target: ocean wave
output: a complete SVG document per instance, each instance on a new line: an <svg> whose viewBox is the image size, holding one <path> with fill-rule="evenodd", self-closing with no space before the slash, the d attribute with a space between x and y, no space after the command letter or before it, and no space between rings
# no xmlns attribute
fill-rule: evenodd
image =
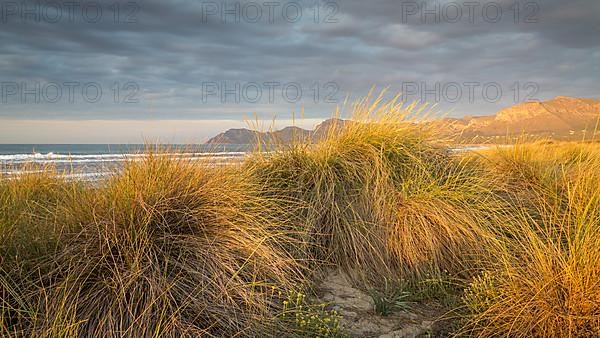
<svg viewBox="0 0 600 338"><path fill-rule="evenodd" d="M6 163L24 162L47 163L53 162L58 163L85 162L100 162L123 161L130 159L147 157L147 154L139 153L117 154L118 153L106 154L58 154L51 152L44 154L40 153L26 154L20 154L0 155L0 161ZM247 152L204 152L200 153L169 153L155 154L158 156L174 156L188 158L211 158L238 157L245 156Z"/></svg>

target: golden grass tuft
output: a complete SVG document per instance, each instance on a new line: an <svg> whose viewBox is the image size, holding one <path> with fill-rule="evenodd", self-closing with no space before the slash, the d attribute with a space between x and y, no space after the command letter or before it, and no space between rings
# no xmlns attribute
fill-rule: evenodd
<svg viewBox="0 0 600 338"><path fill-rule="evenodd" d="M293 247L292 238L278 230L270 213L277 205L255 193L256 189L236 170L212 168L205 164L150 153L143 161L127 163L125 169L93 191L93 196L70 205L86 217L79 219L80 231L65 239L65 245L45 263L52 269L42 277L44 288L28 326L16 335L48 336L87 336L91 337L152 336L241 335L249 336L275 329L274 320L278 302L274 297L274 290L287 290L297 286L303 281L299 262L292 259L283 247Z"/></svg>
<svg viewBox="0 0 600 338"><path fill-rule="evenodd" d="M48 265L41 263L62 247L64 238L70 233L77 231L77 226L74 220L80 216L73 213L78 211L74 207L85 194L83 185L79 182L67 181L52 167L31 164L24 166L20 174L0 178L0 335L9 336L25 325L30 325L31 315L36 312L37 302L34 295L42 288L40 276L48 271Z"/></svg>
<svg viewBox="0 0 600 338"><path fill-rule="evenodd" d="M42 256L53 249L60 241L59 236L66 231L70 231L73 224L69 222L71 214L63 207L74 204L82 193L83 187L80 182L66 181L58 174L54 168L36 165L28 165L20 169L23 173L0 179L0 260L14 258L21 260Z"/></svg>
<svg viewBox="0 0 600 338"><path fill-rule="evenodd" d="M285 224L302 234L309 248L301 251L312 253L308 258L329 266L340 267L354 279L357 285L367 288L389 279L396 281L423 277L427 274L447 271L460 272L470 267L468 256L480 251L483 235L477 222L487 222L483 214L490 196L472 171L466 170L467 164L455 160L446 146L433 144L428 127L414 119L423 116L423 107L406 106L393 100L385 103L380 95L374 99L368 97L355 104L351 121L334 120L336 124L316 142L302 141L281 147L268 155L258 154L248 160L243 169L255 176L260 185L270 188L268 193L299 201L296 223ZM467 211L471 206L474 210L472 215Z"/></svg>
<svg viewBox="0 0 600 338"><path fill-rule="evenodd" d="M516 222L497 236L503 243L500 249L492 251L487 272L472 283L465 295L465 301L472 314L467 328L473 334L484 337L497 336L526 337L594 337L600 335L600 175L600 159L597 146L565 144L535 144L531 145L520 145L511 150L503 150L494 154L497 158L495 170L500 166L521 190L514 190Z"/></svg>

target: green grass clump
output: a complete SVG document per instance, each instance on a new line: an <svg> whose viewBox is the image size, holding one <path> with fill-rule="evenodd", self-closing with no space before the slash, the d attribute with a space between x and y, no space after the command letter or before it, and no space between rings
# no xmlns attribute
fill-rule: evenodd
<svg viewBox="0 0 600 338"><path fill-rule="evenodd" d="M83 194L83 188L80 182L67 182L53 168L34 166L22 167L23 173L9 178L0 179L0 260L22 261L43 256L55 249L63 233L73 231L73 225L71 219L73 215L70 209Z"/></svg>
<svg viewBox="0 0 600 338"><path fill-rule="evenodd" d="M382 316L387 316L397 311L406 311L410 310L410 304L407 300L411 295L400 288L393 288L389 289L387 288L382 291L375 289L371 290L369 294L373 300L375 313L376 313Z"/></svg>
<svg viewBox="0 0 600 338"><path fill-rule="evenodd" d="M8 336L30 324L32 315L37 312L38 300L37 296L43 286L40 276L48 272L51 264L45 264L64 243L64 238L78 229L74 219L83 215L78 214L77 204L87 196L82 183L73 181L66 181L54 168L35 165L29 165L22 168L22 173L8 177L0 178L0 335Z"/></svg>

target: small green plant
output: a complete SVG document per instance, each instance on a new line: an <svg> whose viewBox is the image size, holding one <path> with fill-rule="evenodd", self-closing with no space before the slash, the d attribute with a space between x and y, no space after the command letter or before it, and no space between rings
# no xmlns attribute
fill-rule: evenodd
<svg viewBox="0 0 600 338"><path fill-rule="evenodd" d="M410 308L410 304L407 299L410 297L410 294L399 288L390 289L386 288L383 292L375 289L371 290L369 293L374 303L374 309L376 313L382 316L387 316L397 311L408 311Z"/></svg>
<svg viewBox="0 0 600 338"><path fill-rule="evenodd" d="M331 310L327 309L326 304L312 304L307 302L305 294L298 292L289 292L287 298L283 302L283 310L279 318L285 323L289 323L295 328L291 336L298 337L346 337L340 325L340 321L341 317L336 310Z"/></svg>
<svg viewBox="0 0 600 338"><path fill-rule="evenodd" d="M483 312L489 308L493 303L495 298L499 296L497 287L494 284L492 275L488 272L485 272L474 278L467 289L466 288L462 299L467 306L469 310L475 313Z"/></svg>
<svg viewBox="0 0 600 338"><path fill-rule="evenodd" d="M429 300L435 300L440 304L448 308L455 308L460 302L460 297L465 286L464 282L449 275L448 271L441 271L439 272L427 273L422 277L424 278L416 283L411 283L405 286L404 285L404 290L411 294L409 300L417 303Z"/></svg>

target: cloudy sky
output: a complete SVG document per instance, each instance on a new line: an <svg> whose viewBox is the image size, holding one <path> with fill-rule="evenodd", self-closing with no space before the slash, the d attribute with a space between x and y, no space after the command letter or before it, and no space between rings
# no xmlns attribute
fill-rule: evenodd
<svg viewBox="0 0 600 338"><path fill-rule="evenodd" d="M247 118L276 119L279 125L290 124L293 114L307 127L331 115L337 106L366 94L372 88L402 94L402 100L436 102L439 110L455 116L493 114L497 109L528 100L546 100L558 95L600 98L600 1L589 0L407 1L390 0L286 1L167 1L163 0L123 1L45 1L3 1L0 10L0 81L2 85L0 108L0 143L103 143L136 142L157 137L166 142L200 142L226 128L244 126Z"/></svg>

